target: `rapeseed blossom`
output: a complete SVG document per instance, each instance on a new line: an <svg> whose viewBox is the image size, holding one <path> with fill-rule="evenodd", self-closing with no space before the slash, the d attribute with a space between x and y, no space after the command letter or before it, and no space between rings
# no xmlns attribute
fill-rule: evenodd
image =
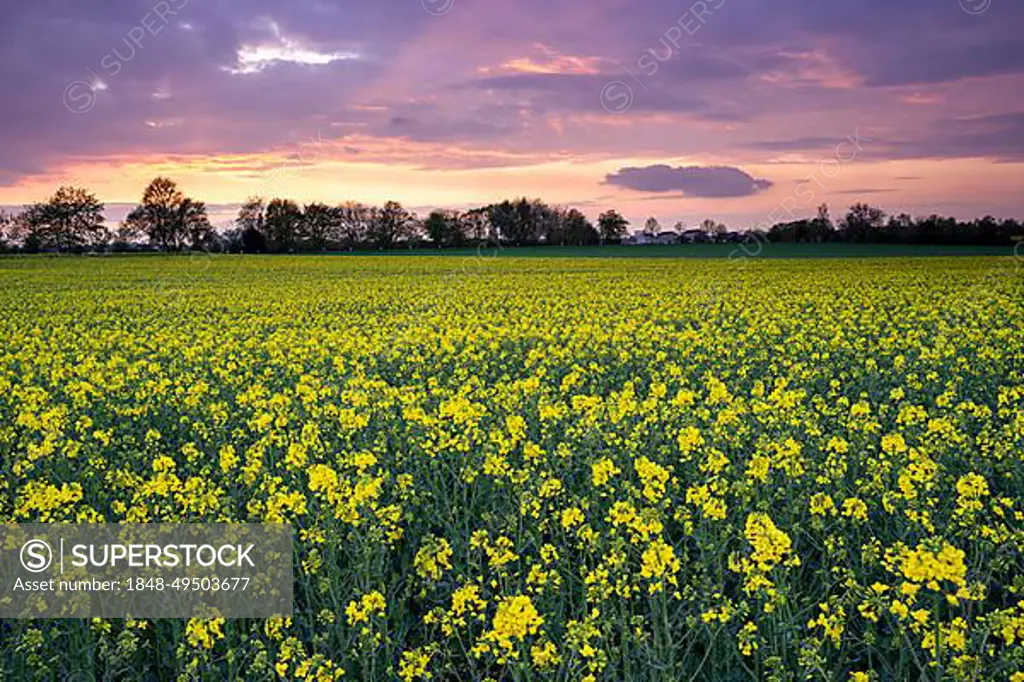
<svg viewBox="0 0 1024 682"><path fill-rule="evenodd" d="M184 258L102 259L110 272L99 278L84 259L10 259L0 263L0 452L0 522L283 522L295 528L295 613L289 618L246 621L199 617L178 624L138 621L4 621L0 669L30 679L53 679L63 644L81 641L100 676L145 679L531 679L536 680L795 679L1024 679L1024 502L1024 372L1024 309L1019 272L993 278L999 259L945 259L723 262L652 260L476 259L453 275L454 260L425 258L223 257L189 280L179 278Z"/></svg>

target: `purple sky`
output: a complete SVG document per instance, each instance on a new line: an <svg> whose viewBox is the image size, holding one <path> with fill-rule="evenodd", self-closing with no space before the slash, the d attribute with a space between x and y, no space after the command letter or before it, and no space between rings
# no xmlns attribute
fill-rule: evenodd
<svg viewBox="0 0 1024 682"><path fill-rule="evenodd" d="M226 218L250 194L325 201L397 199L421 211L434 206L466 207L520 194L578 206L591 216L614 205L637 223L652 214L666 225L714 217L736 226L813 213L818 203L829 202L835 215L861 198L895 211L1024 218L1024 49L1020 45L1024 6L1019 0L799 0L625 1L379 0L361 3L332 0L40 0L23 4L2 0L0 58L0 204L15 205L42 198L64 181L95 189L117 219L155 174L168 174Z"/></svg>

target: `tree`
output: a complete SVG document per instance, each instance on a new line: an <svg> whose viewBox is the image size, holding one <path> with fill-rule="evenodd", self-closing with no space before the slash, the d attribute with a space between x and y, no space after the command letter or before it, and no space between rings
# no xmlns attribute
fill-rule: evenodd
<svg viewBox="0 0 1024 682"><path fill-rule="evenodd" d="M15 248L16 242L23 240L25 236L25 232L24 228L25 222L23 213L13 213L0 209L0 250L4 251Z"/></svg>
<svg viewBox="0 0 1024 682"><path fill-rule="evenodd" d="M573 245L589 245L598 243L600 239L599 233L582 212L573 208L560 214L561 231L563 235L563 243Z"/></svg>
<svg viewBox="0 0 1024 682"><path fill-rule="evenodd" d="M458 211L453 211L452 240L452 246L464 246L468 244L470 240L470 230L472 225L467 219L465 213Z"/></svg>
<svg viewBox="0 0 1024 682"><path fill-rule="evenodd" d="M769 242L784 242L817 243L832 240L834 231L828 223L824 223L816 218L811 220L805 219L777 224L771 227L768 233Z"/></svg>
<svg viewBox="0 0 1024 682"><path fill-rule="evenodd" d="M165 250L180 250L186 246L199 247L213 232L208 220L205 204L185 197L174 181L164 177L158 177L151 182L144 192L141 204L130 213L124 222L125 230L131 233L146 235L150 242Z"/></svg>
<svg viewBox="0 0 1024 682"><path fill-rule="evenodd" d="M833 229L833 223L830 215L830 211L827 203L822 203L817 209L816 221L829 229Z"/></svg>
<svg viewBox="0 0 1024 682"><path fill-rule="evenodd" d="M202 250L208 246L215 236L215 232L208 218L205 202L185 198L178 207L177 219L182 228L183 240L192 250Z"/></svg>
<svg viewBox="0 0 1024 682"><path fill-rule="evenodd" d="M487 241L494 239L494 228L490 220L488 208L486 207L471 209L462 215L462 221L463 225L462 230L468 239L478 244Z"/></svg>
<svg viewBox="0 0 1024 682"><path fill-rule="evenodd" d="M286 199L274 199L267 204L264 217L264 223L267 241L270 251L279 253L292 252L299 246L303 219L302 211L296 202Z"/></svg>
<svg viewBox="0 0 1024 682"><path fill-rule="evenodd" d="M953 217L944 217L933 214L925 218L919 218L915 223L915 227L913 241L917 243L940 244L946 244L955 243L959 226L958 222Z"/></svg>
<svg viewBox="0 0 1024 682"><path fill-rule="evenodd" d="M347 202L337 208L338 218L337 232L333 238L341 248L351 250L367 242L369 238L370 227L374 211L366 205L356 202Z"/></svg>
<svg viewBox="0 0 1024 682"><path fill-rule="evenodd" d="M816 217L809 224L807 232L807 241L820 242L830 241L834 238L835 230L830 214L829 208L827 204L823 203L818 207Z"/></svg>
<svg viewBox="0 0 1024 682"><path fill-rule="evenodd" d="M550 207L546 205L539 205L531 221L536 235L531 241L544 242L548 244L564 245L572 242L568 231L568 209L561 207Z"/></svg>
<svg viewBox="0 0 1024 682"><path fill-rule="evenodd" d="M236 227L242 231L251 229L262 233L265 229L265 205L263 199L259 197L250 197L241 206L235 222Z"/></svg>
<svg viewBox="0 0 1024 682"><path fill-rule="evenodd" d="M220 246L223 253L243 253L244 247L242 237L242 231L236 227L232 227L224 230L219 236Z"/></svg>
<svg viewBox="0 0 1024 682"><path fill-rule="evenodd" d="M250 197L242 204L235 222L239 235L240 248L246 253L262 253L267 251L265 231L265 207L263 199L259 197Z"/></svg>
<svg viewBox="0 0 1024 682"><path fill-rule="evenodd" d="M906 243L912 242L915 238L916 226L914 219L908 214L901 213L890 217L884 229L884 240L889 242Z"/></svg>
<svg viewBox="0 0 1024 682"><path fill-rule="evenodd" d="M460 246L466 242L462 214L456 211L433 210L424 222L424 229L428 237L437 247Z"/></svg>
<svg viewBox="0 0 1024 682"><path fill-rule="evenodd" d="M321 203L307 204L303 212L303 218L300 231L300 243L302 248L317 251L322 251L326 249L333 236L337 233L340 222L340 210Z"/></svg>
<svg viewBox="0 0 1024 682"><path fill-rule="evenodd" d="M656 218L652 216L646 220L643 232L649 236L653 236L658 234L661 230L660 225Z"/></svg>
<svg viewBox="0 0 1024 682"><path fill-rule="evenodd" d="M601 242L617 243L626 235L629 223L625 218L614 209L610 209L602 213L599 217L598 223Z"/></svg>
<svg viewBox="0 0 1024 682"><path fill-rule="evenodd" d="M0 250L5 252L9 249L13 248L16 232L16 226L18 219L16 215L0 209Z"/></svg>
<svg viewBox="0 0 1024 682"><path fill-rule="evenodd" d="M1019 243L1024 242L1024 224L1019 221L1011 219L1006 219L1001 222L999 230L1000 238L1004 243L1014 245L1016 255Z"/></svg>
<svg viewBox="0 0 1024 682"><path fill-rule="evenodd" d="M397 202L388 200L383 207L373 209L369 227L369 239L379 249L389 249L395 246L398 242L405 240L414 235L414 217Z"/></svg>
<svg viewBox="0 0 1024 682"><path fill-rule="evenodd" d="M961 231L959 236L962 241L968 241L972 243L987 244L996 244L1000 243L999 234L1000 224L992 215L987 215L981 219L972 221L969 225L965 225L965 229Z"/></svg>
<svg viewBox="0 0 1024 682"><path fill-rule="evenodd" d="M886 215L882 210L864 203L858 203L851 206L840 227L844 240L854 242L876 241L880 234L883 227Z"/></svg>
<svg viewBox="0 0 1024 682"><path fill-rule="evenodd" d="M539 200L532 200L526 220L528 227L526 231L527 237L525 243L534 243L545 242L551 244L566 244L571 242L571 237L568 232L570 226L568 221L569 209L562 207L552 207Z"/></svg>
<svg viewBox="0 0 1024 682"><path fill-rule="evenodd" d="M24 225L26 245L44 249L51 248L61 251L104 245L109 239L109 233L104 225L104 205L90 192L82 188L62 186L47 201L30 206L20 218Z"/></svg>
<svg viewBox="0 0 1024 682"><path fill-rule="evenodd" d="M712 241L716 240L726 233L727 229L725 225L712 219L706 219L701 222L700 228L704 233L708 240Z"/></svg>
<svg viewBox="0 0 1024 682"><path fill-rule="evenodd" d="M32 207L25 207L25 209L19 212L11 213L6 214L6 227L5 225L6 238L13 243L21 243L23 248L31 235L28 219Z"/></svg>
<svg viewBox="0 0 1024 682"><path fill-rule="evenodd" d="M121 221L114 232L111 247L113 250L122 252L131 250L134 242L138 236L136 228L125 221Z"/></svg>
<svg viewBox="0 0 1024 682"><path fill-rule="evenodd" d="M538 199L530 200L524 197L511 202L507 200L488 207L488 217L497 234L498 238L516 245L534 244L540 241L542 235L550 240L552 229L558 227L553 221L554 213L550 207Z"/></svg>
<svg viewBox="0 0 1024 682"><path fill-rule="evenodd" d="M241 230L240 237L242 250L246 253L266 253L268 250L266 238L263 232L251 227Z"/></svg>
<svg viewBox="0 0 1024 682"><path fill-rule="evenodd" d="M799 222L789 222L787 223L778 223L772 226L767 233L767 240L773 243L779 243L784 242L789 243L799 241L798 236L801 230Z"/></svg>
<svg viewBox="0 0 1024 682"><path fill-rule="evenodd" d="M493 227L496 235L499 241L503 239L511 242L517 234L516 221L516 213L512 202L506 200L498 204L493 204L488 207L488 220Z"/></svg>

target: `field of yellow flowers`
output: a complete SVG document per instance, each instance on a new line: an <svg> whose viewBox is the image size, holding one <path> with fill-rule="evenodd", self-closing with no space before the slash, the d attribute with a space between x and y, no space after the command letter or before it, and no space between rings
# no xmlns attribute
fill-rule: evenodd
<svg viewBox="0 0 1024 682"><path fill-rule="evenodd" d="M1000 257L754 261L639 259L180 256L176 257L8 259L0 262L0 520L20 522L286 521L295 527L295 616L276 620L109 621L9 620L0 622L0 677L13 680L607 680L1024 680L1024 268Z"/></svg>

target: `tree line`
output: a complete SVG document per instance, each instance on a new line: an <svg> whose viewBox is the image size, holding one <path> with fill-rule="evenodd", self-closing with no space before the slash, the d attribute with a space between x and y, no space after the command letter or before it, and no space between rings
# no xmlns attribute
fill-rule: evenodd
<svg viewBox="0 0 1024 682"><path fill-rule="evenodd" d="M516 245L540 244L583 245L620 241L625 234L628 222L614 210L602 214L596 229L579 210L549 206L538 200L518 199L463 211L437 209L421 219L397 202L389 201L379 207L350 201L336 206L319 203L306 204L303 208L290 199L274 199L268 202L256 197L248 200L242 205L233 231L226 233L229 242L237 245L239 250L252 253L285 253L294 252L371 249L382 250L417 247L458 248L489 243Z"/></svg>
<svg viewBox="0 0 1024 682"><path fill-rule="evenodd" d="M140 202L114 230L107 226L104 214L105 206L92 192L80 187L62 186L48 200L25 207L19 214L0 213L0 247L8 251L38 252L43 251L74 252L105 250L120 246L126 250L142 238L154 248L167 251L196 250L206 248L217 240L217 234L209 220L205 203L186 197L172 180L161 177L154 179L147 187Z"/></svg>
<svg viewBox="0 0 1024 682"><path fill-rule="evenodd" d="M185 196L173 180L159 176L147 186L139 204L114 229L105 224L104 205L87 189L63 185L49 198L13 214L0 212L0 249L5 251L40 252L126 251L144 248L166 251L201 250L255 253L284 253L397 248L455 248L491 244L514 246L537 245L593 245L622 243L627 236L630 223L613 208L600 214L596 226L578 209L549 205L538 199L517 198L464 211L437 209L422 219L393 200L379 207L351 201L334 206L316 201L302 206L289 199L252 197L242 205L231 229L217 231L210 223L206 203ZM986 218L965 222L935 215L917 218L904 214L888 216L882 209L858 202L838 222L831 219L827 206L821 205L815 218L778 223L767 229L729 231L724 224L708 219L691 231L703 236L700 241L828 242L1011 245L1024 234L1020 221ZM640 233L653 237L665 233L653 216L646 221ZM678 222L672 235L686 229Z"/></svg>
<svg viewBox="0 0 1024 682"><path fill-rule="evenodd" d="M963 221L934 214L923 217L913 217L905 213L888 215L881 209L865 203L855 203L837 223L833 223L826 205L821 205L815 218L779 223L760 233L768 242L840 242L939 245L1012 245L1024 238L1024 223L1012 219L998 220L990 216L970 221Z"/></svg>

